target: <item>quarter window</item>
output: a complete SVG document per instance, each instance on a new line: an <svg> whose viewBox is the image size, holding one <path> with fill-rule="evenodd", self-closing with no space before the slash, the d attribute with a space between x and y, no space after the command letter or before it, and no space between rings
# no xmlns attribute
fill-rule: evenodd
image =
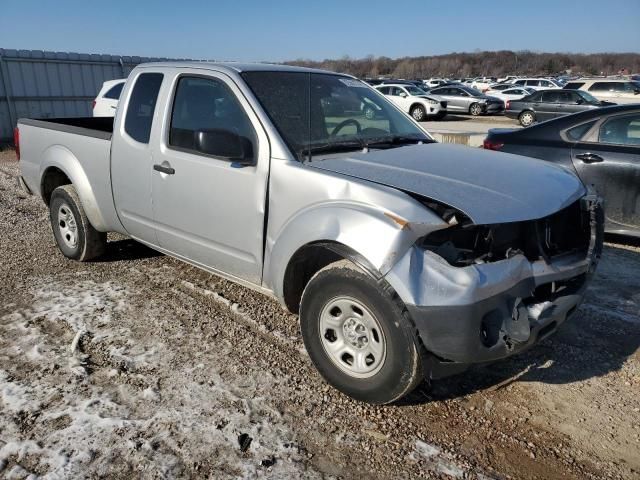
<svg viewBox="0 0 640 480"><path fill-rule="evenodd" d="M583 138L584 136L595 123L597 121L595 120L579 125L568 130L566 132L567 137L571 140L577 141Z"/></svg>
<svg viewBox="0 0 640 480"><path fill-rule="evenodd" d="M128 135L135 140L141 143L148 143L149 141L153 118L158 95L163 78L163 74L159 73L143 73L138 76L134 86L129 100L125 122L125 130Z"/></svg>
<svg viewBox="0 0 640 480"><path fill-rule="evenodd" d="M246 153L249 149L253 150L252 146L255 142L255 133L248 117L235 95L224 82L213 78L191 77L181 77L178 83L174 99L169 136L169 145L182 149L224 157L233 157L232 150L237 150L237 145L224 145L219 142L231 142L235 137L242 145ZM206 144L206 152L200 139L204 136L208 137L208 143L213 142L217 145Z"/></svg>
<svg viewBox="0 0 640 480"><path fill-rule="evenodd" d="M123 89L124 83L124 82L117 84L107 91L103 96L105 98L118 100L120 96Z"/></svg>

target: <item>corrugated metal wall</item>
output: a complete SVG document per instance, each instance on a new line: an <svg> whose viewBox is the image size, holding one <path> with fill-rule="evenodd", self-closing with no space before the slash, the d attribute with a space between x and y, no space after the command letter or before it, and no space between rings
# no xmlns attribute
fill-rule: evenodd
<svg viewBox="0 0 640 480"><path fill-rule="evenodd" d="M17 119L22 117L39 118L79 116L91 116L91 104L104 81L126 77L137 64L145 62L168 60L161 58L137 57L24 50L0 49L0 143L11 142Z"/></svg>

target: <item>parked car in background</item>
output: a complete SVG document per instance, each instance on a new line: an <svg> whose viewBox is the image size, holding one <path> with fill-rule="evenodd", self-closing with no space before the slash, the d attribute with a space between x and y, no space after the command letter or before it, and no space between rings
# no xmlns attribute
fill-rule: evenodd
<svg viewBox="0 0 640 480"><path fill-rule="evenodd" d="M429 95L423 90L412 85L398 84L389 85L385 84L374 87L400 108L411 115L417 121L422 121L428 119L429 117L437 119L443 118L447 112L447 104L444 100L434 96Z"/></svg>
<svg viewBox="0 0 640 480"><path fill-rule="evenodd" d="M551 89L561 89L562 85L554 80L546 78L519 78L512 83L516 86L528 87L532 88L536 90Z"/></svg>
<svg viewBox="0 0 640 480"><path fill-rule="evenodd" d="M586 185L594 185L598 193L605 200L606 232L640 237L640 159L640 105L622 105L596 109L549 121L523 129L511 130L500 129L490 130L484 142L484 148L537 158L559 164L577 172Z"/></svg>
<svg viewBox="0 0 640 480"><path fill-rule="evenodd" d="M487 94L492 94L498 92L508 89L514 88L514 85L507 83L493 83L483 92Z"/></svg>
<svg viewBox="0 0 640 480"><path fill-rule="evenodd" d="M423 80L423 83L426 88L433 88L439 86L448 82L448 80L447 79L439 78L429 78L431 79L427 79Z"/></svg>
<svg viewBox="0 0 640 480"><path fill-rule="evenodd" d="M576 311L596 267L602 249L600 202L571 171L532 159L434 142L428 133L384 97L352 76L281 65L176 62L140 64L129 74L116 118L19 119L15 138L24 189L41 197L48 209L53 235L63 256L84 262L105 252L108 232L119 232L164 253L272 297L300 317L301 337L311 360L329 384L358 400L379 404L397 401L426 379L459 372L470 364L494 361L524 351L552 333ZM368 120L359 112L338 121L327 117L322 107L322 98L344 99L352 95L379 104L382 111L377 120Z"/></svg>
<svg viewBox="0 0 640 480"><path fill-rule="evenodd" d="M565 89L586 91L599 100L610 101L619 104L640 103L640 81L636 81L623 79L614 79L599 78L595 79L580 79L569 82L563 87Z"/></svg>
<svg viewBox="0 0 640 480"><path fill-rule="evenodd" d="M520 100L507 100L505 108L505 115L510 118L518 119L521 125L525 127L529 126L536 122L546 120L587 110L590 110L612 105L610 102L602 102L597 99L586 92L580 91L558 89L554 90L539 91Z"/></svg>
<svg viewBox="0 0 640 480"><path fill-rule="evenodd" d="M503 101L506 110L506 101L519 100L536 92L536 91L530 88L526 87L514 87L513 85L509 85L510 88L505 89L498 91L490 91L486 92L486 94L499 99Z"/></svg>
<svg viewBox="0 0 640 480"><path fill-rule="evenodd" d="M121 93L125 83L126 79L117 79L115 80L105 81L97 96L93 102L92 109L94 117L113 117L115 114Z"/></svg>
<svg viewBox="0 0 640 480"><path fill-rule="evenodd" d="M497 82L497 77L480 77L475 79L471 84L471 87L476 89L484 93L489 87Z"/></svg>
<svg viewBox="0 0 640 480"><path fill-rule="evenodd" d="M502 100L494 97L485 95L477 90L467 86L460 85L458 86L447 86L431 89L428 93L439 97L443 100L447 102L447 111L450 113L468 113L475 116L486 114L500 113L505 108Z"/></svg>

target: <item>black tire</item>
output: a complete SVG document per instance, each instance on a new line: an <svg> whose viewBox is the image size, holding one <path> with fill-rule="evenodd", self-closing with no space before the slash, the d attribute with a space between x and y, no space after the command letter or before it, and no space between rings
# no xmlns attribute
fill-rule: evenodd
<svg viewBox="0 0 640 480"><path fill-rule="evenodd" d="M413 325L406 309L389 285L381 284L350 262L342 260L324 268L314 275L307 285L303 293L300 309L300 318L302 334L305 346L314 364L325 380L337 389L354 399L374 404L384 404L396 401L411 392L423 379L421 348ZM376 372L365 378L346 373L331 357L323 343L328 338L326 330L321 338L321 316L334 301L345 297L355 299L371 313L380 327L381 333L372 333L371 338L380 336L384 341L385 355Z"/></svg>
<svg viewBox="0 0 640 480"><path fill-rule="evenodd" d="M433 117L435 118L433 119L438 120L442 120L447 114L447 112L443 112L441 111Z"/></svg>
<svg viewBox="0 0 640 480"><path fill-rule="evenodd" d="M518 119L520 123L523 127L527 127L531 125L536 122L536 117L534 111L530 111L526 110L528 111L524 111L519 114Z"/></svg>
<svg viewBox="0 0 640 480"><path fill-rule="evenodd" d="M469 113L473 116L478 116L482 114L483 113L482 108L482 106L478 103L472 103L469 108Z"/></svg>
<svg viewBox="0 0 640 480"><path fill-rule="evenodd" d="M83 262L88 261L103 254L106 248L106 233L97 231L89 222L76 191L72 185L65 185L55 189L51 195L50 204L50 219L53 232L56 242L61 252L68 258Z"/></svg>
<svg viewBox="0 0 640 480"><path fill-rule="evenodd" d="M426 118L426 111L424 107L420 105L415 105L417 106L412 107L410 113L414 120L419 121L417 122L424 121Z"/></svg>

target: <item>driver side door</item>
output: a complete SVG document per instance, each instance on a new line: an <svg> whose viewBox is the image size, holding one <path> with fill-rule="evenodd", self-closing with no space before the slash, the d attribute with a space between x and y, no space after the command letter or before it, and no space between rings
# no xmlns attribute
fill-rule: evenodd
<svg viewBox="0 0 640 480"><path fill-rule="evenodd" d="M160 247L177 256L219 273L256 284L261 284L265 206L269 165L269 145L267 137L252 109L235 83L223 74L195 70L175 76L162 104L167 106L153 157L152 197L155 226ZM234 160L238 155L226 154L224 150L233 150L230 138L243 140L247 152L251 152L250 162L242 163ZM215 139L206 146L202 142L202 138Z"/></svg>

